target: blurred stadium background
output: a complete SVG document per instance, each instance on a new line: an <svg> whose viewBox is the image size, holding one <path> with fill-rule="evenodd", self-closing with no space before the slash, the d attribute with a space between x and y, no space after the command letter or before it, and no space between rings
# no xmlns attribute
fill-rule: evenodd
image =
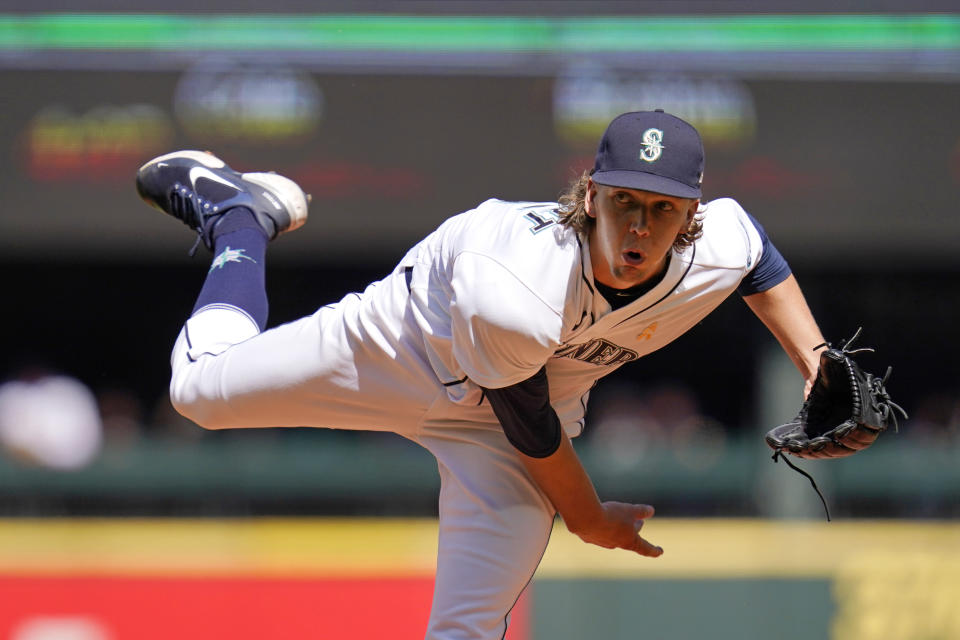
<svg viewBox="0 0 960 640"><path fill-rule="evenodd" d="M875 372L896 364L888 389L911 417L864 455L839 463L807 463L830 502L836 523L821 524L822 507L805 480L770 461L761 433L794 414L802 382L771 338L736 296L671 348L623 368L594 391L586 434L576 443L604 498L652 502L659 512L646 531L668 554L657 563L584 547L559 528L540 573L518 607L512 640L657 637L688 638L960 638L960 346L955 336L960 305L960 17L954 1L849 1L454 1L271 3L270 14L251 2L146 3L7 2L0 11L0 260L4 289L0 402L0 640L115 640L131 638L406 638L420 635L429 609L437 476L431 456L393 436L300 429L206 433L173 413L166 396L169 349L206 272L205 257L187 258L192 236L138 201L132 179L141 162L175 148L213 149L239 170L273 169L297 180L314 197L309 224L270 248L271 325L295 319L387 273L408 247L446 218L489 198L549 200L591 163L596 141L610 117L625 110L663 108L692 121L705 136L707 197L734 196L762 222L792 266L826 335L837 341L864 325L863 343L879 350L862 360ZM792 549L823 546L823 559L799 563Z"/></svg>

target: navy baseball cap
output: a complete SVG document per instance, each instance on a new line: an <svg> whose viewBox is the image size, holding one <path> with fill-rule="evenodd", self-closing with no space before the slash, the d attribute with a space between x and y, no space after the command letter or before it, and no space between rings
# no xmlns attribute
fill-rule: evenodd
<svg viewBox="0 0 960 640"><path fill-rule="evenodd" d="M597 153L592 178L598 184L639 189L683 198L700 198L704 163L704 151L700 135L692 125L660 110L649 112L631 112L620 115L611 122L601 139Z"/></svg>

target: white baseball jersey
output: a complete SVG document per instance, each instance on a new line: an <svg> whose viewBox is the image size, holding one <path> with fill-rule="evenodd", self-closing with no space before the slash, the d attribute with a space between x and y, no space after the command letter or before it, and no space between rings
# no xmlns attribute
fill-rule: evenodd
<svg viewBox="0 0 960 640"><path fill-rule="evenodd" d="M473 210L452 218L410 251L402 264L412 265L411 302L416 326L409 329L422 335L431 366L453 402L474 405L481 400L481 387L500 388L528 379L546 363L551 402L570 437L581 433L588 393L597 380L622 365L658 349L685 333L732 293L761 256L760 234L735 200L720 199L700 207L705 220L702 238L681 253L674 253L662 282L635 301L615 311L595 288L588 246L570 229L557 224L556 203L510 203L491 199Z"/></svg>
<svg viewBox="0 0 960 640"><path fill-rule="evenodd" d="M491 200L450 219L411 250L390 276L305 318L258 334L257 324L242 310L221 304L206 306L187 321L172 354L171 400L183 414L208 427L312 426L395 431L426 447L437 458L441 479L438 565L433 606L426 637L431 640L461 638L502 639L510 610L533 574L546 547L554 519L554 507L528 475L483 396L482 388L500 388L528 379L546 364L552 405L570 436L581 432L589 390L597 380L622 365L662 347L689 329L733 291L762 255L761 236L744 211L731 199L705 204L703 237L687 250L673 254L662 282L633 302L615 310L596 292L588 247L573 231L558 224L554 203L513 203Z"/></svg>

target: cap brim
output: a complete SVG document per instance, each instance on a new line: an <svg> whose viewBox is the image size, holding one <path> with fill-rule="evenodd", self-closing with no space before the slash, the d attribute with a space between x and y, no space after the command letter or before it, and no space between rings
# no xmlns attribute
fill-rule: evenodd
<svg viewBox="0 0 960 640"><path fill-rule="evenodd" d="M607 186L613 186L644 190L676 197L691 198L701 198L701 190L669 178L653 174L635 171L598 171L591 176L594 182Z"/></svg>

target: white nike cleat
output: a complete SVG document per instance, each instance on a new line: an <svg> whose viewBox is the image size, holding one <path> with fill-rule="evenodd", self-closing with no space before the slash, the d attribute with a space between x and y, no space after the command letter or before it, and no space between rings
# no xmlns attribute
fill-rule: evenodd
<svg viewBox="0 0 960 640"><path fill-rule="evenodd" d="M150 205L180 220L195 230L208 248L212 248L212 229L223 214L233 207L242 206L253 211L257 220L270 239L301 227L307 219L309 198L294 181L274 173L238 173L214 155L203 151L184 150L157 157L143 165L138 171L136 181L138 193Z"/></svg>

